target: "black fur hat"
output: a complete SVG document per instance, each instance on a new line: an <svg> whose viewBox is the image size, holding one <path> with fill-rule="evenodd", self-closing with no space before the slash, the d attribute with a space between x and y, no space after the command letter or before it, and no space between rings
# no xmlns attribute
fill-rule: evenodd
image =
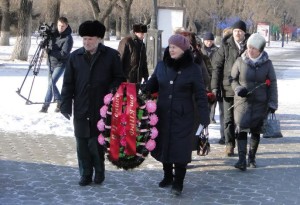
<svg viewBox="0 0 300 205"><path fill-rule="evenodd" d="M96 36L102 38L103 38L106 30L105 26L101 23L99 21L95 20L96 21L86 21L82 23L79 27L79 34L81 37L86 36Z"/></svg>
<svg viewBox="0 0 300 205"><path fill-rule="evenodd" d="M134 25L133 26L133 32L142 33L147 33L147 26L142 24L136 24Z"/></svg>

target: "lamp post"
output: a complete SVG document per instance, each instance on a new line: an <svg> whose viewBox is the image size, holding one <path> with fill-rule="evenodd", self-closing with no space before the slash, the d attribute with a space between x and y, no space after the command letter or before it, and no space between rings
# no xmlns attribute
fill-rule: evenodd
<svg viewBox="0 0 300 205"><path fill-rule="evenodd" d="M282 47L284 47L284 43L285 33L285 21L287 13L285 10L283 13L283 20L282 35Z"/></svg>

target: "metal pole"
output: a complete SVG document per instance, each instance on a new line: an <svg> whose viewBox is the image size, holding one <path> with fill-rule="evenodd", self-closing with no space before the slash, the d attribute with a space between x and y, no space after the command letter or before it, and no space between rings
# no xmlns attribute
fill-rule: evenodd
<svg viewBox="0 0 300 205"><path fill-rule="evenodd" d="M283 16L283 21L282 34L282 47L284 47L284 40L285 36L284 32L285 22L285 16Z"/></svg>
<svg viewBox="0 0 300 205"><path fill-rule="evenodd" d="M287 13L285 10L283 13L283 21L282 36L282 47L284 47L285 33L285 22Z"/></svg>
<svg viewBox="0 0 300 205"><path fill-rule="evenodd" d="M283 21L284 25L283 30L285 36L285 22L286 16L284 12L284 23ZM284 38L283 37L283 39L284 39Z"/></svg>

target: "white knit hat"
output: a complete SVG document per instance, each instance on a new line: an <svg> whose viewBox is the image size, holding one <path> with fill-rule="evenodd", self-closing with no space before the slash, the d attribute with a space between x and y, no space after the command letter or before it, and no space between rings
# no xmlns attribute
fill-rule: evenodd
<svg viewBox="0 0 300 205"><path fill-rule="evenodd" d="M266 44L266 41L264 37L258 33L255 33L253 34L248 38L247 43L247 48L250 45L255 48L259 50L260 50L261 53L264 49Z"/></svg>

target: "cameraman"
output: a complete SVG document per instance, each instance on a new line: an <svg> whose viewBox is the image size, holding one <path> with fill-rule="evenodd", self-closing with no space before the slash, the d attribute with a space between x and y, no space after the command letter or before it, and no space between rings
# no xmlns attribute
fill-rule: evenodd
<svg viewBox="0 0 300 205"><path fill-rule="evenodd" d="M64 72L66 65L68 59L73 45L73 39L71 35L72 31L69 25L68 26L68 21L66 17L60 17L57 22L57 29L52 32L51 28L47 26L45 31L47 35L45 41L49 41L47 46L47 42L43 44L48 54L47 66L49 66L48 83L48 87L43 106L40 112L47 113L50 104L54 94L54 101L58 104L54 112L60 112L61 99L61 95L56 85L56 84L60 77Z"/></svg>

